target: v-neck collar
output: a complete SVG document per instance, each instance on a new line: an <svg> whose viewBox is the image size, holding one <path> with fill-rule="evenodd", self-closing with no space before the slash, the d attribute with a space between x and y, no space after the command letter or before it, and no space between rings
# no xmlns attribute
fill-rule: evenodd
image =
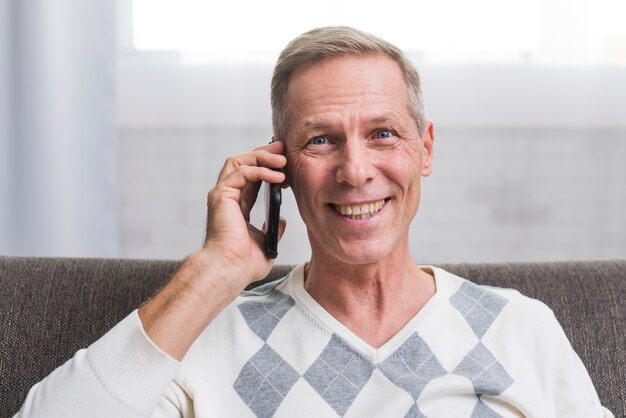
<svg viewBox="0 0 626 418"><path fill-rule="evenodd" d="M306 316L329 330L357 350L372 362L376 364L382 361L399 348L418 327L429 314L449 292L449 281L444 280L445 271L431 266L419 266L419 268L433 275L435 279L435 293L412 319L391 338L379 348L374 348L359 337L316 302L304 287L304 263L292 270L288 281L289 293L294 297L296 304Z"/></svg>

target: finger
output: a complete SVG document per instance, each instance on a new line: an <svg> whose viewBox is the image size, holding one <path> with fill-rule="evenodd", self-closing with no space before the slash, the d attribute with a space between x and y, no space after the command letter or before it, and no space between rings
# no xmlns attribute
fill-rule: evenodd
<svg viewBox="0 0 626 418"><path fill-rule="evenodd" d="M284 173L264 167L241 166L220 180L217 184L220 186L242 190L251 183L263 181L270 183L281 183L284 181L285 177Z"/></svg>
<svg viewBox="0 0 626 418"><path fill-rule="evenodd" d="M248 223L247 226L250 235L257 244L261 250L262 248L263 250L265 243L265 233L252 225L252 224Z"/></svg>
<svg viewBox="0 0 626 418"><path fill-rule="evenodd" d="M256 201L259 189L263 180L269 183L279 183L284 180L284 174L264 167L258 167L242 166L219 183L209 192L207 199L207 203L210 207L212 202L217 202L223 199L229 199L234 201L238 204L243 217L249 222L251 209Z"/></svg>
<svg viewBox="0 0 626 418"><path fill-rule="evenodd" d="M286 223L286 219L281 216L279 220L279 229L278 234L279 240L280 240L285 231L287 222ZM265 234L267 231L267 227L266 222L263 222L261 229L261 231Z"/></svg>
<svg viewBox="0 0 626 418"><path fill-rule="evenodd" d="M231 157L227 159L218 177L218 182L223 178L227 176L241 166L259 166L280 169L286 165L286 159L282 154L271 152L265 149L258 149L252 152Z"/></svg>
<svg viewBox="0 0 626 418"><path fill-rule="evenodd" d="M286 163L286 158L280 154L275 154L262 150L231 157L227 159L218 177L218 182L242 166L253 166L266 167L278 169L283 167Z"/></svg>
<svg viewBox="0 0 626 418"><path fill-rule="evenodd" d="M282 154L284 147L284 145L282 141L273 141L268 144L263 145L254 149L257 150L265 150L274 153L278 154Z"/></svg>
<svg viewBox="0 0 626 418"><path fill-rule="evenodd" d="M241 211L246 221L249 222L250 220L250 213L257 199L260 187L261 187L261 181L258 182L250 183L242 189L240 197L240 205Z"/></svg>
<svg viewBox="0 0 626 418"><path fill-rule="evenodd" d="M279 227L278 236L279 242L282 237L286 229L286 225L287 223L286 219L281 216L279 222Z"/></svg>

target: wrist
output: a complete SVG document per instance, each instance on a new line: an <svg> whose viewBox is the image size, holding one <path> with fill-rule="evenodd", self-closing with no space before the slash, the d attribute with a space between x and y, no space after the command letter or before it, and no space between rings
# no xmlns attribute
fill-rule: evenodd
<svg viewBox="0 0 626 418"><path fill-rule="evenodd" d="M202 298L219 293L227 296L229 302L235 299L245 288L249 282L245 264L238 260L233 260L209 247L204 247L188 257L185 261L184 265L193 272L192 276L197 277L198 291Z"/></svg>
<svg viewBox="0 0 626 418"><path fill-rule="evenodd" d="M180 361L188 349L198 336L226 306L234 300L245 286L234 279L237 272L228 268L228 263L212 252L203 250L194 253L185 259L182 265L169 283L139 310L139 317L146 333L157 346Z"/></svg>

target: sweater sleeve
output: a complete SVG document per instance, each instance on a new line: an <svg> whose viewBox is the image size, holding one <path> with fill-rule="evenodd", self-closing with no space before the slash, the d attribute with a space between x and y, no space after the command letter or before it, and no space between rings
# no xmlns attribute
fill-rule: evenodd
<svg viewBox="0 0 626 418"><path fill-rule="evenodd" d="M134 311L102 337L86 349L78 351L73 358L55 370L43 380L32 387L21 409L14 418L45 417L143 417L150 416L160 402L168 386L180 368L180 363L156 347L144 332L137 311Z"/></svg>
<svg viewBox="0 0 626 418"><path fill-rule="evenodd" d="M547 358L544 371L546 376L545 389L554 401L554 416L561 417L593 417L614 418L613 414L601 405L599 398L586 368L572 346L563 329L550 309L546 308L548 312L546 316L546 323L551 323L550 333L543 336L547 341L551 341L545 354Z"/></svg>

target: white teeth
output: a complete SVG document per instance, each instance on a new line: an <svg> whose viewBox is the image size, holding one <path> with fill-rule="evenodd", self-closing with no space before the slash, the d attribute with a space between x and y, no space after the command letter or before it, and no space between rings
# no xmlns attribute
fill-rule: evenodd
<svg viewBox="0 0 626 418"><path fill-rule="evenodd" d="M352 205L348 206L344 205L334 205L335 209L344 216L348 216L352 219L367 219L372 215L377 212L384 206L385 202L384 200L380 200L380 201L358 205Z"/></svg>

